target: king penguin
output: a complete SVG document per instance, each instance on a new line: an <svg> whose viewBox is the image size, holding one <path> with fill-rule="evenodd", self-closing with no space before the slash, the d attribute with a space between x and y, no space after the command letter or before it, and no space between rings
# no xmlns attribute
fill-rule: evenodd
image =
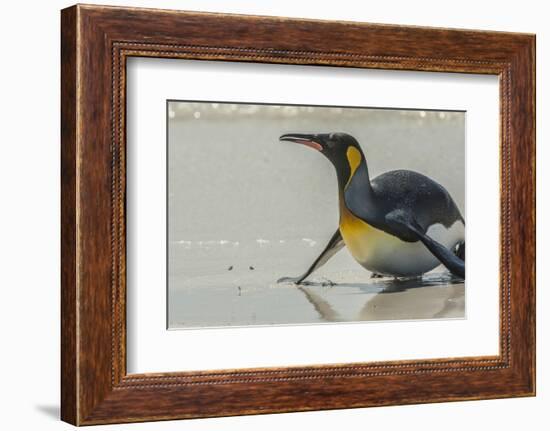
<svg viewBox="0 0 550 431"><path fill-rule="evenodd" d="M339 198L339 226L323 251L303 275L296 277L283 277L277 281L300 284L313 272L323 265L343 247L347 247L354 259L362 266L376 275L399 277L411 277L420 276L442 264L453 274L461 278L465 278L464 243L464 220L457 206L445 188L425 175L409 170L394 170L370 179L365 155L356 139L347 133L328 133L324 134L285 134L280 137L280 141L290 141L313 148L328 158L336 170Z"/></svg>

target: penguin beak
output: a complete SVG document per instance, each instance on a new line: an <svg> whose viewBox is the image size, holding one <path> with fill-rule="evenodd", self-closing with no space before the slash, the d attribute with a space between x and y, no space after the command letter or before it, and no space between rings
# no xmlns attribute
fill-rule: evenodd
<svg viewBox="0 0 550 431"><path fill-rule="evenodd" d="M285 134L279 137L279 141L286 141L293 142L304 145L319 151L323 151L323 146L315 140L316 135L301 134Z"/></svg>

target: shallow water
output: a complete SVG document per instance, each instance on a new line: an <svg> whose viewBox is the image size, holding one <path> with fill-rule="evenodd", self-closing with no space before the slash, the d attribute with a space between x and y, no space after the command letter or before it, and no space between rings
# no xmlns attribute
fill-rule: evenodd
<svg viewBox="0 0 550 431"><path fill-rule="evenodd" d="M169 328L174 329L201 327L302 324L338 322L451 318L463 318L465 314L465 289L463 280L456 279L440 267L420 278L402 280L391 278L371 278L371 273L356 263L345 248L323 267L309 277L304 285L276 282L281 276L296 276L304 270L304 264L313 258L324 247L324 243L306 239L275 241L264 239L259 242L202 241L173 244L174 258L188 264L180 266L181 272L171 272L169 280ZM289 254L300 257L292 262L286 260Z"/></svg>
<svg viewBox="0 0 550 431"><path fill-rule="evenodd" d="M446 274L433 274L420 279L403 281L390 279L374 279L364 282L353 282L330 285L323 279L299 286L288 284L271 285L267 288L219 287L211 287L207 289L201 287L187 288L171 292L170 305L173 309L170 314L170 328L175 329L179 328L266 325L304 324L338 322L348 322L452 318L464 318L465 289L463 281L450 279Z"/></svg>

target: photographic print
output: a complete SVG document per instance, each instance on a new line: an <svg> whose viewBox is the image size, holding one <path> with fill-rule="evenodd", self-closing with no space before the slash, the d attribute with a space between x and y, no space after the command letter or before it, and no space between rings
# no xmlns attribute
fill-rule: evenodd
<svg viewBox="0 0 550 431"><path fill-rule="evenodd" d="M167 105L167 293L168 329L216 327L465 318L465 112L357 107L259 104L209 101L168 100Z"/></svg>

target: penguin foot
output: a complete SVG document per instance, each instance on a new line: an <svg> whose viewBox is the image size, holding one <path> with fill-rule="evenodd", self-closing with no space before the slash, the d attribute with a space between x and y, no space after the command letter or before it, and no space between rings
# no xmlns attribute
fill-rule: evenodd
<svg viewBox="0 0 550 431"><path fill-rule="evenodd" d="M384 275L377 273L375 273L373 272L370 277L371 278L384 278Z"/></svg>
<svg viewBox="0 0 550 431"><path fill-rule="evenodd" d="M423 278L423 274L419 274L421 275L402 276L393 276L393 280L396 282L405 282L413 280L420 280Z"/></svg>
<svg viewBox="0 0 550 431"><path fill-rule="evenodd" d="M294 284L298 285L303 283L302 282L301 277L282 277L277 280L277 283L285 283Z"/></svg>
<svg viewBox="0 0 550 431"><path fill-rule="evenodd" d="M308 281L303 279L303 277L282 277L277 280L277 283L285 283L298 285L305 286L315 286L332 287L337 284L328 279L324 278L322 282Z"/></svg>

